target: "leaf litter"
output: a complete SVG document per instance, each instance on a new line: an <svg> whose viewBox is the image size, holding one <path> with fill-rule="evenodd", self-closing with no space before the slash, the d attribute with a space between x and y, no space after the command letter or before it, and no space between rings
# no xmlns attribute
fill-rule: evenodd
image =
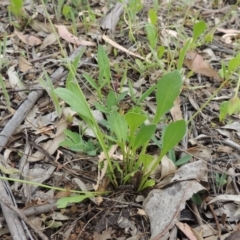
<svg viewBox="0 0 240 240"><path fill-rule="evenodd" d="M190 19L194 16L200 16L212 28L223 18L221 27L216 27L217 32L213 36L212 41L199 45L197 51L188 51L184 60L186 81L181 94L170 111L172 120L186 119L191 120L185 142L176 149L175 163L185 155L190 153L192 160L179 168L169 156L165 156L156 172L152 175L157 183L155 189L137 193L133 186L120 186L118 190L109 189L109 183L104 176L107 171L107 165L98 173L98 163L106 161L100 151L92 157L83 152L75 152L58 145L65 139L64 130L71 129L78 132L77 126L82 125L83 143L90 142L97 145L94 135L75 113L68 111L65 106L59 119L51 98L44 92L36 96L34 104L9 134L7 141L3 139L6 133L2 131L25 99L32 93L40 88L38 80L43 78L43 68L53 81L54 86L64 86L67 71L61 58L62 51L57 44L59 39L68 57L80 46L87 46L79 67L77 74L87 73L97 81L96 46L101 42L108 54L114 83L117 89L121 78L126 74L128 80L133 82L133 89L126 80L122 89L128 90L128 97L120 110L124 112L132 103L130 97L132 92L139 96L155 82L164 72L157 67L146 67L153 54L146 44L146 36L140 25L147 22L147 12L152 6L150 1L144 1L143 7L137 15L138 24L132 28L134 38L137 44L133 44L128 33L129 27L123 3L114 3L111 8L103 0L96 4L94 0L89 3L96 20L81 9L76 25L79 29L74 34L74 24L70 21L57 20L59 12L51 4L47 5L49 13L54 22L57 32L55 33L47 19L42 6L37 3L29 4L23 6L25 18L32 10L38 13L27 23L19 22L19 28L14 25L9 25L7 11L10 1L2 1L0 5L0 13L2 17L0 25L0 39L7 38L5 54L1 55L1 74L11 101L11 112L4 97L4 89L1 90L0 143L2 153L0 157L2 173L15 179L23 179L54 186L65 188L66 191L47 190L39 186L34 186L21 182L10 183L8 187L19 208L35 226L31 230L41 229L44 234L54 239L130 239L134 240L161 239L223 239L230 240L239 238L238 224L240 216L238 204L239 186L238 182L239 174L239 113L228 117L228 125L218 121L218 113L221 101L231 98L235 87L223 86L213 100L203 109L199 109L216 90L223 79L218 71L221 67L221 60L225 63L239 51L238 40L239 8L231 7L229 1L208 2L196 1L189 5L185 15L180 16L179 7L184 6L184 1L174 2L170 8L168 1L163 1L158 13L161 31L160 38L164 47L170 51L158 65L168 69L172 54L178 56L181 45L185 42L178 29L189 31L194 26ZM108 197L94 197L79 203L72 203L61 211L56 208L56 199L70 196L68 189L92 190L94 187L113 191ZM94 101L97 93L81 79L80 83L91 105ZM151 114L156 106L156 99L150 96L142 107ZM7 224L3 223L0 233L2 239L9 237L13 229L8 229ZM121 163L122 156L115 147L111 157ZM184 215L184 210L189 210L193 216L186 221ZM151 144L148 149L154 155L159 154ZM126 61L132 65L125 74L123 70L126 66ZM201 111L193 120L191 118L196 111ZM106 96L109 89L101 89ZM173 30L169 28L168 23L174 24ZM105 116L98 116L100 122ZM74 119L71 124L69 117Z"/></svg>

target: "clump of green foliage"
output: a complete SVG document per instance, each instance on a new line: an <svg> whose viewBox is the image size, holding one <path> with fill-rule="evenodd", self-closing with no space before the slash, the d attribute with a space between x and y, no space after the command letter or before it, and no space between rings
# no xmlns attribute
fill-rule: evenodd
<svg viewBox="0 0 240 240"><path fill-rule="evenodd" d="M152 138L154 138L157 126L162 120L165 115L172 107L176 98L179 96L182 85L181 74L177 71L169 72L157 81L156 85L142 94L144 96L143 100L155 90L156 103L157 103L156 113L152 117L141 108L136 105L123 114L116 106L116 102L123 97L121 91L117 92L110 91L105 102L104 108L104 101L101 101L102 97L101 88L106 85L110 86L111 78L110 66L108 58L101 45L98 49L99 79L98 84L87 74L84 75L88 82L97 90L99 97L99 105L105 110L106 119L105 124L109 133L105 134L93 116L92 112L79 85L74 77L80 56L74 61L70 70L65 88L57 88L54 92L70 106L83 120L93 131L105 156L107 163L107 170L106 174L115 186L129 183L138 171L141 175L141 179L137 188L138 191L155 184L154 180L149 177L160 162L163 156L176 146L186 132L186 124L184 120L177 121L166 124L162 131L161 138L158 143L161 149L157 159L147 153L147 147ZM123 161L121 162L112 159L109 154L109 150L112 144L117 144L123 156ZM99 168L103 167L100 163Z"/></svg>

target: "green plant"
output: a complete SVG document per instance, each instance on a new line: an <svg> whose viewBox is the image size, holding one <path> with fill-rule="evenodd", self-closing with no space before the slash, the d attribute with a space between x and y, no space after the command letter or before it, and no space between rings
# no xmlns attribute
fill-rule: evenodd
<svg viewBox="0 0 240 240"><path fill-rule="evenodd" d="M105 113L107 118L106 125L109 130L110 135L105 135L101 129L93 116L90 108L77 82L69 75L66 84L66 88L56 88L55 93L67 103L88 125L94 132L105 155L108 166L106 174L115 186L128 183L139 170L142 174L142 178L138 187L138 191L154 184L153 180L148 178L151 173L161 161L162 157L178 143L184 135L186 131L186 124L183 120L170 123L166 127L162 133L162 137L161 142L162 146L160 155L157 159L153 160L153 156L147 154L146 149L150 140L154 135L156 129L156 125L160 122L163 116L171 109L174 101L180 92L182 84L181 77L178 71L166 74L166 75L159 79L156 87L157 110L155 115L151 118L140 108L136 106L131 109L124 115L118 112L117 108L113 108L116 98L114 92L110 92L107 99L106 109ZM123 162L113 161L108 154L109 146L114 143L117 144L121 150L123 157ZM100 83L110 85L111 74L108 66L101 64L99 68ZM106 55L101 52L102 56L98 56L103 62L107 62ZM97 88L92 81L91 85ZM144 122L148 120L148 125ZM106 112L110 109L110 112Z"/></svg>
<svg viewBox="0 0 240 240"><path fill-rule="evenodd" d="M62 15L61 12L62 14L63 3L64 5L64 0L60 0L56 1L54 0L53 3L54 8L55 12L55 15L58 22L59 22Z"/></svg>
<svg viewBox="0 0 240 240"><path fill-rule="evenodd" d="M15 17L19 19L23 14L23 1L21 0L11 0L10 3L9 7L8 5L8 10L13 13Z"/></svg>
<svg viewBox="0 0 240 240"><path fill-rule="evenodd" d="M216 185L219 187L220 187L224 186L227 182L227 175L223 173L224 174L218 174L220 173L216 172L215 181L216 181Z"/></svg>
<svg viewBox="0 0 240 240"><path fill-rule="evenodd" d="M134 42L136 41L134 35L133 30L133 26L137 27L137 13L143 8L143 4L142 4L141 0L132 0L131 2L130 0L128 4L125 4L125 8L124 15L125 19L128 23L129 29L129 36L130 40L134 41Z"/></svg>
<svg viewBox="0 0 240 240"><path fill-rule="evenodd" d="M146 22L145 29L147 33L147 37L149 42L150 47L155 50L157 46L158 35L157 28L157 14L155 10L153 9L149 9L148 13L148 17L150 21L151 22L147 23Z"/></svg>
<svg viewBox="0 0 240 240"><path fill-rule="evenodd" d="M187 38L187 40L185 40L184 44L180 51L179 56L177 63L177 69L180 70L182 69L184 60L186 56L188 50L193 49L194 49L198 46L198 42L199 38L203 33L206 29L206 23L201 21L200 21L196 23L195 23L193 27L193 37L191 38Z"/></svg>
<svg viewBox="0 0 240 240"><path fill-rule="evenodd" d="M56 95L54 92L54 87L52 82L46 71L44 69L44 73L46 81L42 80L44 79L39 79L39 82L41 86L45 89L51 98L51 100L52 100L56 111L58 115L58 117L60 117L62 113L62 110L60 104Z"/></svg>
<svg viewBox="0 0 240 240"><path fill-rule="evenodd" d="M101 45L98 46L97 59L98 63L99 71L98 81L95 81L89 74L85 73L83 75L84 77L88 82L97 92L99 99L102 100L103 98L102 92L102 88L107 85L107 86L110 90L111 86L111 76L110 65L108 57L105 51Z"/></svg>
<svg viewBox="0 0 240 240"><path fill-rule="evenodd" d="M240 112L240 99L238 96L240 84L240 69L239 71L240 63L240 52L236 57L232 58L228 63L227 69L224 63L222 61L222 68L220 72L223 78L227 80L233 78L233 76L237 71L238 73L238 78L237 85L234 91L234 95L231 99L227 101L223 101L220 106L220 110L219 117L220 121L224 120L228 114L229 115L236 114Z"/></svg>
<svg viewBox="0 0 240 240"><path fill-rule="evenodd" d="M60 147L61 146L65 147L73 151L78 152L85 153L90 156L96 156L98 148L97 144L90 140L86 141L84 140L80 134L73 132L69 130L64 130L64 133L66 137L66 140L60 143Z"/></svg>

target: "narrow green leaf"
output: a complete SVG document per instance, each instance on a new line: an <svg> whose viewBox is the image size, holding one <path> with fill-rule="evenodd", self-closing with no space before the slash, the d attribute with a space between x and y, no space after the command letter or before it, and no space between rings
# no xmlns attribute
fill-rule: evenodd
<svg viewBox="0 0 240 240"><path fill-rule="evenodd" d="M228 114L231 115L237 111L239 103L239 99L238 97L234 97L229 100L228 109Z"/></svg>
<svg viewBox="0 0 240 240"><path fill-rule="evenodd" d="M143 154L139 155L139 160L138 158L139 164L142 164L143 166L143 173L145 174L148 169L151 165L151 164L154 159L155 158L151 155L146 154Z"/></svg>
<svg viewBox="0 0 240 240"><path fill-rule="evenodd" d="M157 85L154 85L152 86L144 92L138 100L138 103L140 103L144 100L147 98L145 97L147 97L155 90L156 86Z"/></svg>
<svg viewBox="0 0 240 240"><path fill-rule="evenodd" d="M149 8L148 15L148 16L152 25L156 26L157 24L158 17L155 9L151 8L150 10Z"/></svg>
<svg viewBox="0 0 240 240"><path fill-rule="evenodd" d="M98 89L98 85L97 85L95 80L89 75L87 73L83 73L83 76L94 89L97 90Z"/></svg>
<svg viewBox="0 0 240 240"><path fill-rule="evenodd" d="M225 119L228 113L228 106L229 102L227 101L225 101L220 104L220 109L219 120L221 121Z"/></svg>
<svg viewBox="0 0 240 240"><path fill-rule="evenodd" d="M181 166L186 163L190 161L192 157L191 155L186 155L180 158L180 159L175 162L175 165L179 167L180 166Z"/></svg>
<svg viewBox="0 0 240 240"><path fill-rule="evenodd" d="M146 188L149 187L151 187L155 185L155 181L152 179L148 180L147 180L143 185L140 190L141 191Z"/></svg>
<svg viewBox="0 0 240 240"><path fill-rule="evenodd" d="M73 142L77 143L81 141L81 138L79 134L71 131L67 129L65 129L64 132L65 135L70 138Z"/></svg>
<svg viewBox="0 0 240 240"><path fill-rule="evenodd" d="M157 56L160 60L162 58L165 52L165 48L162 44L162 46L159 46L157 50Z"/></svg>
<svg viewBox="0 0 240 240"><path fill-rule="evenodd" d="M157 40L157 32L155 26L154 26L151 24L146 24L145 29L147 33L147 37L150 45L151 47L151 48L155 49L156 48Z"/></svg>
<svg viewBox="0 0 240 240"><path fill-rule="evenodd" d="M108 57L102 45L99 44L98 47L97 57L99 69L100 71L99 76L100 74L100 79L98 80L102 81L103 77L109 82L111 77L110 66Z"/></svg>
<svg viewBox="0 0 240 240"><path fill-rule="evenodd" d="M86 47L84 47L80 52L74 59L71 63L72 64L67 64L67 66L69 69L69 70L66 81L66 87L69 88L68 84L75 81L75 77L77 73L77 69L81 58L86 49Z"/></svg>
<svg viewBox="0 0 240 240"><path fill-rule="evenodd" d="M180 121L173 122L168 125L166 129L162 138L162 144L161 156L163 156L171 149L175 147L184 136L186 132L186 124L185 120L178 120Z"/></svg>
<svg viewBox="0 0 240 240"><path fill-rule="evenodd" d="M94 196L93 194L89 194L87 195L79 195L67 197L62 198L57 201L57 207L60 208L66 208L68 204L73 203L77 203L81 202L86 199Z"/></svg>
<svg viewBox="0 0 240 240"><path fill-rule="evenodd" d="M126 120L130 130L130 135L131 135L135 132L137 128L141 126L147 118L147 117L141 114L136 113L132 112L129 112L124 115L124 116Z"/></svg>
<svg viewBox="0 0 240 240"><path fill-rule="evenodd" d="M9 95L6 89L6 87L2 76L0 73L0 86L2 89L6 103L7 107L10 108L11 104Z"/></svg>
<svg viewBox="0 0 240 240"><path fill-rule="evenodd" d="M111 129L115 134L117 138L118 141L124 144L125 143L127 139L127 135L128 131L127 123L123 115L122 115L117 112L112 112L114 113L111 113L108 120L109 120L109 124Z"/></svg>
<svg viewBox="0 0 240 240"><path fill-rule="evenodd" d="M110 112L112 108L112 107L116 105L116 96L114 92L112 91L111 90L108 94L107 99L107 108L108 112Z"/></svg>
<svg viewBox="0 0 240 240"><path fill-rule="evenodd" d="M193 43L195 43L198 37L205 31L206 27L206 23L202 21L198 21L200 22L195 23L193 29Z"/></svg>
<svg viewBox="0 0 240 240"><path fill-rule="evenodd" d="M61 98L71 107L73 111L76 111L79 115L84 117L90 120L92 117L92 115L90 111L89 110L88 106L83 102L73 93L70 90L62 88L58 88L53 91Z"/></svg>
<svg viewBox="0 0 240 240"><path fill-rule="evenodd" d="M141 146L142 146L147 142L148 142L154 133L156 129L156 125L154 124L150 124L152 125L143 125L140 129L135 138L135 140L133 144L133 148L136 149L140 147Z"/></svg>
<svg viewBox="0 0 240 240"><path fill-rule="evenodd" d="M234 71L236 71L236 70L240 65L240 52L238 55L230 60L228 64L228 70L230 73Z"/></svg>
<svg viewBox="0 0 240 240"><path fill-rule="evenodd" d="M175 71L168 73L158 80L157 87L156 97L157 99L157 109L156 114L154 119L154 123L158 123L163 115L167 113L172 107L174 103L175 100L180 93L180 92L182 85L181 75L180 75L179 71Z"/></svg>
<svg viewBox="0 0 240 240"><path fill-rule="evenodd" d="M180 70L182 69L183 64L186 54L190 47L192 39L188 39L185 43L183 47L180 51L179 58L177 64L177 69Z"/></svg>

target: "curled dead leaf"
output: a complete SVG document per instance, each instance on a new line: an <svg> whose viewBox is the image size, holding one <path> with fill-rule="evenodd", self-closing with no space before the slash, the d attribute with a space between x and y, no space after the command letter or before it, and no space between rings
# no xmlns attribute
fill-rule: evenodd
<svg viewBox="0 0 240 240"><path fill-rule="evenodd" d="M24 43L28 45L33 46L39 45L43 42L40 39L34 36L30 35L24 35L23 33L19 32L16 30L15 30L14 34Z"/></svg>
<svg viewBox="0 0 240 240"><path fill-rule="evenodd" d="M202 56L195 51L189 51L186 55L184 62L185 65L191 70L196 73L198 73L206 76L217 80L219 81L223 81L223 80L220 76L207 61L204 60Z"/></svg>
<svg viewBox="0 0 240 240"><path fill-rule="evenodd" d="M55 26L58 30L58 32L61 38L62 38L68 42L72 43L78 46L95 46L97 45L93 42L82 40L81 40L77 37L72 34L67 30L66 26L62 25L55 25Z"/></svg>

